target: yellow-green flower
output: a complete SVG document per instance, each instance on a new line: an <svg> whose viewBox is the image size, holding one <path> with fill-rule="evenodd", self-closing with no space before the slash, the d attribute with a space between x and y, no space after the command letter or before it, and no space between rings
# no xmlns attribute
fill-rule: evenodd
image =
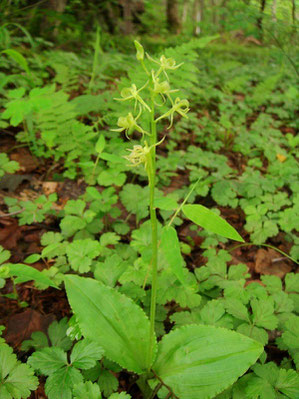
<svg viewBox="0 0 299 399"><path fill-rule="evenodd" d="M175 100L171 109L156 119L156 123L157 122L162 119L168 117L170 117L170 124L168 128L168 129L172 126L173 122L174 113L176 112L182 116L182 117L187 118L187 115L186 115L190 109L189 108L189 104L188 100L185 99L181 100L178 96Z"/></svg>
<svg viewBox="0 0 299 399"><path fill-rule="evenodd" d="M138 115L135 119L131 112L129 114L124 117L119 117L118 120L117 125L120 128L116 129L112 129L112 131L120 132L125 131L126 137L129 138L128 135L134 131L138 131L139 132L143 135L148 133L142 129L142 127L137 124Z"/></svg>

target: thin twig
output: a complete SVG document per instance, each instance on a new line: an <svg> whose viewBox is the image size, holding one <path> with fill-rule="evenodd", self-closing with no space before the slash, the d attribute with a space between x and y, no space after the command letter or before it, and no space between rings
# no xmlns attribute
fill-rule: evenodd
<svg viewBox="0 0 299 399"><path fill-rule="evenodd" d="M154 375L160 382L169 392L168 396L166 397L169 398L172 396L176 399L179 399L174 393L170 387L164 383L162 379L153 371L155 370L152 370L152 371Z"/></svg>
<svg viewBox="0 0 299 399"><path fill-rule="evenodd" d="M163 385L161 382L158 384L157 385L153 391L149 399L154 399L160 389Z"/></svg>
<svg viewBox="0 0 299 399"><path fill-rule="evenodd" d="M21 209L17 211L12 212L7 214L2 214L1 212L0 217L1 218L7 217L11 216L21 213L26 209L24 208Z"/></svg>

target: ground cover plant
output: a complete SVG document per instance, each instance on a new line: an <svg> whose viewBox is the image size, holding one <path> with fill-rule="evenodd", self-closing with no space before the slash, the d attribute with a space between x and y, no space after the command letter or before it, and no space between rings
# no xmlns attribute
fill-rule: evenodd
<svg viewBox="0 0 299 399"><path fill-rule="evenodd" d="M168 2L164 14L162 2L141 1L138 9L126 2L107 2L100 8L98 20L88 28L95 12L93 2L66 4L61 8L43 8L34 2L25 11L29 21L24 23L20 14L22 3L7 2L0 30L0 104L1 108L0 177L1 202L0 221L0 398L133 399L201 398L238 399L299 398L299 351L298 202L297 118L298 114L298 53L296 49L296 2L236 2L232 0L219 5L196 1Z"/></svg>

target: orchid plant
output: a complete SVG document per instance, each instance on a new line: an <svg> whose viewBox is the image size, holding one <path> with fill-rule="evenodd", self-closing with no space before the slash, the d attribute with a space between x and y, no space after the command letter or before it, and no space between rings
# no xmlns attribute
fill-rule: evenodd
<svg viewBox="0 0 299 399"><path fill-rule="evenodd" d="M167 137L158 138L157 124L165 119L170 121L168 130L173 126L176 115L186 118L189 110L189 100L174 96L178 89L171 89L169 71L178 69L182 64L177 65L175 60L162 55L158 61L145 53L141 44L135 40L136 58L145 73L146 80L140 88L133 82L130 87L122 89L118 101L132 101L132 110L125 116L120 116L115 131L124 132L128 139L134 132L141 133L141 142L130 149L126 159L132 167L144 167L148 176L151 231L151 260L149 265L151 276L150 314L148 319L142 308L128 297L118 292L117 288L111 288L93 279L70 275L65 277L67 295L83 335L101 345L107 358L117 363L125 369L139 375L137 382L146 399L154 399L158 393L160 398L174 398L185 399L212 398L235 382L261 355L263 348L261 344L241 334L222 328L204 325L188 325L170 332L158 343L155 332L156 311L158 280L158 265L161 266L160 252L167 266L181 285L186 285L185 274L178 236L172 224L177 214L182 211L184 216L203 228L233 240L244 241L235 229L214 212L199 204L187 204L188 195L158 236L157 210L155 203L156 171L156 149Z"/></svg>

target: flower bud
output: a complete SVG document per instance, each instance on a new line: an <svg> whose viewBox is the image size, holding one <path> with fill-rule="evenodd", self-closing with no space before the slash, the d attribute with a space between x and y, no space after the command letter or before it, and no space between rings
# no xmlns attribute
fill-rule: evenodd
<svg viewBox="0 0 299 399"><path fill-rule="evenodd" d="M143 61L144 59L144 49L142 45L136 40L134 42L136 49L136 57L138 61Z"/></svg>

